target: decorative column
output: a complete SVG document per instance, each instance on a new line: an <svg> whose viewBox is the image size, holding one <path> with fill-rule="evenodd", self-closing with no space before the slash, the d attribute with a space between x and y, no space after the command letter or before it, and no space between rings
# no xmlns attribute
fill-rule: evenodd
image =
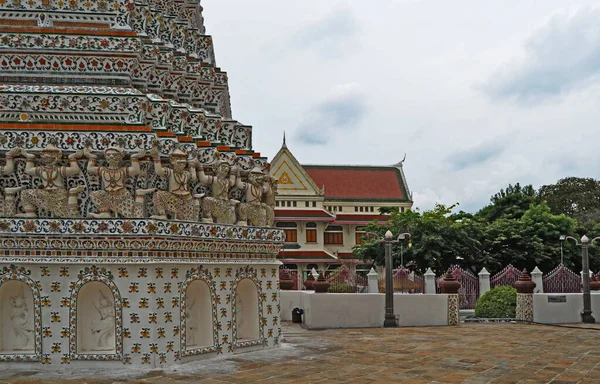
<svg viewBox="0 0 600 384"><path fill-rule="evenodd" d="M543 293L543 274L541 270L536 266L532 272L531 275L532 280L536 285L536 286L533 293Z"/></svg>
<svg viewBox="0 0 600 384"><path fill-rule="evenodd" d="M478 276L479 276L479 283L480 287L479 294L481 296L490 290L490 273L486 270L485 266L480 272Z"/></svg>
<svg viewBox="0 0 600 384"><path fill-rule="evenodd" d="M452 273L450 268L440 283L440 289L442 294L448 294L448 325L453 326L457 326L460 324L459 313L459 297L458 292L461 286L454 275Z"/></svg>
<svg viewBox="0 0 600 384"><path fill-rule="evenodd" d="M533 323L533 294L536 284L531 278L525 268L521 275L514 285L517 290L516 317L518 321Z"/></svg>
<svg viewBox="0 0 600 384"><path fill-rule="evenodd" d="M372 267L371 269L367 276L368 278L368 293L379 293L378 284L379 276L376 271Z"/></svg>
<svg viewBox="0 0 600 384"><path fill-rule="evenodd" d="M436 294L436 288L435 283L436 285L435 278L435 273L429 268L428 268L424 275L425 279L425 294Z"/></svg>

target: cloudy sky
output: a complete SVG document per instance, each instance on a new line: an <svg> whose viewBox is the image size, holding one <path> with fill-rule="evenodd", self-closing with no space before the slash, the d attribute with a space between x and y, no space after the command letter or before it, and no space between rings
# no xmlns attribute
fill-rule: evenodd
<svg viewBox="0 0 600 384"><path fill-rule="evenodd" d="M536 187L570 176L600 178L600 8L597 1L539 0L302 0L202 0L207 30L214 38L217 64L229 73L234 118L254 127L254 148L271 159L280 148L284 130L289 147L302 164L352 164L391 165L407 156L404 168L416 207L427 209L437 202L448 204L459 202L462 210L475 211L489 202L489 197L510 183L532 184Z"/></svg>

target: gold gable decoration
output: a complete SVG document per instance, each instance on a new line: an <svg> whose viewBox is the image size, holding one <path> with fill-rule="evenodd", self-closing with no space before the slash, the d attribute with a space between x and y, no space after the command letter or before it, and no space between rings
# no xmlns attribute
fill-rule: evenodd
<svg viewBox="0 0 600 384"><path fill-rule="evenodd" d="M293 185L294 183L285 170L281 175L278 180L278 185Z"/></svg>

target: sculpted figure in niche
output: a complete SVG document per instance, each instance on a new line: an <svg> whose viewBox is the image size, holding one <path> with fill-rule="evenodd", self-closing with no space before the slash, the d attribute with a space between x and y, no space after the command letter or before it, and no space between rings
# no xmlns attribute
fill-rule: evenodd
<svg viewBox="0 0 600 384"><path fill-rule="evenodd" d="M263 195L269 190L269 184L265 182L264 175L261 169L255 166L249 173L247 182L242 182L239 176L239 171L238 169L236 180L236 186L238 189L245 190L246 202L239 205L239 220L237 224L239 225L266 226L267 222L267 213L266 204L263 203Z"/></svg>
<svg viewBox="0 0 600 384"><path fill-rule="evenodd" d="M186 308L185 316L186 318L186 346L191 347L196 345L196 334L198 330L198 320L197 311L194 310L196 302L196 298L193 298L190 304Z"/></svg>
<svg viewBox="0 0 600 384"><path fill-rule="evenodd" d="M266 225L270 227L274 226L274 220L275 216L274 212L275 206L275 202L277 194L278 181L274 178L268 175L264 177L265 181L264 185L265 189L265 193L263 195L263 202L265 206L266 212Z"/></svg>
<svg viewBox="0 0 600 384"><path fill-rule="evenodd" d="M15 195L24 188L20 185L19 187L5 188L5 196L4 201L0 201L0 216L5 217L11 217L15 216L16 212ZM21 148L15 148L6 153L6 162L5 166L0 166L0 175L6 176L13 174L15 169L14 164L14 157L19 155L21 152Z"/></svg>
<svg viewBox="0 0 600 384"><path fill-rule="evenodd" d="M163 167L160 161L160 155L156 146L151 152L154 162L155 171L158 176L167 177L168 181L168 191L156 191L154 195L154 204L157 215L152 216L153 219L167 219L167 214L170 214L172 219L191 221L198 220L200 208L199 195L192 195L189 189L189 183L197 180L195 169L191 169L187 168L187 154L179 149L176 149L170 156L171 169Z"/></svg>
<svg viewBox="0 0 600 384"><path fill-rule="evenodd" d="M87 147L84 151L85 156L90 159L87 168L88 174L99 176L102 182L103 190L90 192L90 198L100 213L90 213L90 217L95 218L110 218L119 216L127 218L140 218L144 217L143 206L144 208L144 195L153 192L155 189L137 189L135 200L129 191L125 187L126 182L129 177L133 177L141 173L140 168L139 159L144 157L147 153L143 149L131 156L131 166L127 167L122 165L125 154L122 148L115 146L111 146L104 151L107 166L96 167L97 155L91 153Z"/></svg>
<svg viewBox="0 0 600 384"><path fill-rule="evenodd" d="M98 289L99 296L92 302L98 313L98 319L91 321L91 331L93 338L95 344L93 350L97 351L114 350L115 315L113 302Z"/></svg>
<svg viewBox="0 0 600 384"><path fill-rule="evenodd" d="M69 166L59 166L58 163L62 157L62 151L56 147L53 143L49 143L41 152L40 156L43 164L35 167L34 160L36 156L21 149L20 153L24 155L27 159L25 171L28 175L40 177L42 180L42 185L41 189L29 189L22 191L21 196L25 212L26 213L17 215L21 217L37 217L36 212L36 207L49 211L55 217L62 218L79 217L77 197L78 193L84 190L85 186L79 186L66 190L64 182L64 178L80 174L81 170L77 164L77 160L83 157L83 152L79 151L68 156L69 162Z"/></svg>
<svg viewBox="0 0 600 384"><path fill-rule="evenodd" d="M18 296L10 296L10 304L11 310L10 319L12 323L15 336L15 343L14 350L30 350L34 348L33 343L34 340L33 325L30 319L30 314L23 291L22 287Z"/></svg>
<svg viewBox="0 0 600 384"><path fill-rule="evenodd" d="M198 169L198 179L202 185L211 186L212 191L211 196L203 198L202 205L202 222L211 223L215 221L220 224L234 224L236 220L235 211L235 205L240 202L229 198L229 189L235 185L235 176L230 174L230 165L224 161L217 161L213 167L215 175L211 176L206 175L202 164L195 162Z"/></svg>

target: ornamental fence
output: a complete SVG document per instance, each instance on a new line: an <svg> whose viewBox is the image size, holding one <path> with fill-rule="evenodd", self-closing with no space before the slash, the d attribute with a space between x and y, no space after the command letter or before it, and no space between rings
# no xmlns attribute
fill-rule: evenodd
<svg viewBox="0 0 600 384"><path fill-rule="evenodd" d="M461 286L458 292L459 296L460 309L474 309L477 301L480 295L480 284L479 277L475 276L471 271L463 269L459 266L455 265L450 268L452 275L457 279ZM443 275L436 279L436 293L440 293L441 289L439 284L442 279L443 281Z"/></svg>
<svg viewBox="0 0 600 384"><path fill-rule="evenodd" d="M581 292L582 286L581 288L582 279L580 275L570 270L561 263L558 267L543 277L543 289L545 293L576 293Z"/></svg>
<svg viewBox="0 0 600 384"><path fill-rule="evenodd" d="M334 293L366 293L368 289L368 278L345 265L342 266L333 271L328 272L326 277L330 285L329 292Z"/></svg>
<svg viewBox="0 0 600 384"><path fill-rule="evenodd" d="M510 264L502 270L490 278L490 284L491 288L498 286L513 286L514 284L519 278L522 272Z"/></svg>
<svg viewBox="0 0 600 384"><path fill-rule="evenodd" d="M420 293L425 293L425 280L423 275L417 272L411 271L405 268L401 267L394 270L392 275L393 279L393 291L396 293L405 293L409 294ZM381 294L386 292L385 277L378 279L378 290Z"/></svg>
<svg viewBox="0 0 600 384"><path fill-rule="evenodd" d="M484 269L478 276L469 270L464 269L459 266L452 266L450 270L452 274L460 283L459 297L461 309L474 309L478 299L487 289L499 286L513 286L523 272L510 264L503 269L491 277ZM350 293L385 292L385 276L382 274L368 277L345 265L334 270L326 272L326 277L330 285L329 293ZM555 269L544 275L537 269L530 273L537 284L536 292L555 293L576 293L581 292L581 276L560 263ZM430 293L440 293L439 282L443 279L443 274L438 276L423 274L401 267L393 271L393 289L395 293L417 294ZM295 270L288 270L290 277L294 283L293 290L304 289L304 282ZM369 288L369 281L376 286ZM280 276L285 268L283 266L280 270ZM431 284L432 288L427 288Z"/></svg>

